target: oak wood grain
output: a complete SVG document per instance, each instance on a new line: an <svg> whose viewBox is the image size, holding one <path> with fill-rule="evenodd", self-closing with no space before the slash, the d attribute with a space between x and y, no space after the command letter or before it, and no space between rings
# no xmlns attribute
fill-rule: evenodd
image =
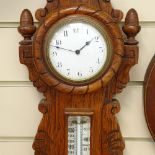
<svg viewBox="0 0 155 155"><path fill-rule="evenodd" d="M123 40L122 32L117 23L124 17L122 11L114 9L109 1L105 0L101 0L97 1L93 0L78 0L74 2L70 0L66 1L62 0L48 0L45 7L36 11L36 19L40 21L40 26L38 27L33 39L31 39L35 31L35 28L32 16L29 10L24 10L21 15L20 25L18 29L21 34L24 38L24 40L20 42L20 62L28 67L29 71L29 77L38 91L43 93L45 97L39 104L39 110L43 115L43 117L40 124L33 144L33 148L35 151L35 155L41 155L45 154L50 155L68 155L67 134L67 125L65 109L74 109L77 115L88 115L87 111L92 111L93 113L91 121L91 146L90 154L93 155L123 155L123 151L125 146L115 114L119 112L120 106L119 101L113 98L114 95L121 92L126 86L129 80L129 69L138 62L138 43L135 39L135 37L140 30L139 22L137 12L133 9L129 10L123 30L127 37L126 41ZM43 41L49 28L53 26L53 24L62 19L71 15L77 16L78 15L88 16L94 18L104 26L111 40L114 51L113 52L113 56L107 70L97 80L87 83L83 83L79 85L73 85L58 78L50 72L46 63L43 48ZM82 113L78 109L83 109Z"/></svg>
<svg viewBox="0 0 155 155"><path fill-rule="evenodd" d="M148 127L153 138L155 141L155 122L154 124L155 120L155 97L154 99L155 93L155 56L154 56L151 61L149 65L145 76L144 89L144 102L145 114Z"/></svg>

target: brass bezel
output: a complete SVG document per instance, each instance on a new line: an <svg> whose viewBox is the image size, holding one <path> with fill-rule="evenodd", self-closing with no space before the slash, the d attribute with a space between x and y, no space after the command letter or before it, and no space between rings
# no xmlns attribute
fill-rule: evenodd
<svg viewBox="0 0 155 155"><path fill-rule="evenodd" d="M113 46L112 41L105 27L101 22L94 18L86 15L71 15L66 17L62 19L61 19L53 25L52 26L48 31L46 34L44 41L44 48L43 46L45 53L45 60L47 64L48 67L53 74L59 79L69 84L76 85L84 85L92 82L97 80L99 78L105 73L109 66L113 56ZM84 22L89 24L95 27L102 35L106 42L107 46L107 51L108 49L107 55L107 59L105 63L99 71L98 73L97 73L92 77L88 79L80 80L73 80L65 77L60 74L59 73L53 66L50 60L49 55L49 43L51 40L55 32L61 27L70 23L75 22L73 21L80 22Z"/></svg>

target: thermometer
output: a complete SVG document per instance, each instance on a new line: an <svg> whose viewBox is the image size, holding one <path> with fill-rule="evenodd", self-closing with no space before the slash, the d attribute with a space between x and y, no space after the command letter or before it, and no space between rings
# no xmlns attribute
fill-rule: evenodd
<svg viewBox="0 0 155 155"><path fill-rule="evenodd" d="M86 116L69 116L68 119L68 155L90 155L90 117Z"/></svg>

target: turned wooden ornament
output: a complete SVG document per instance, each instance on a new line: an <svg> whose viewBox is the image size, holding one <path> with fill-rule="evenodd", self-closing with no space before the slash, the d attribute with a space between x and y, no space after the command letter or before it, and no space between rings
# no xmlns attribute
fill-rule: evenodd
<svg viewBox="0 0 155 155"><path fill-rule="evenodd" d="M24 37L24 41L25 43L30 41L31 39L31 38L35 32L36 31L36 27L34 25L33 18L31 12L27 9L23 10L23 11L21 15L20 21L20 25L18 29L19 33Z"/></svg>
<svg viewBox="0 0 155 155"><path fill-rule="evenodd" d="M139 41L135 40L135 37L139 32L141 28L139 24L138 14L137 14L136 10L132 9L130 9L127 14L126 18L125 19L125 25L123 26L123 30L126 35L127 35L127 40L125 42L128 46L128 44L131 45L135 45L139 43L137 42Z"/></svg>

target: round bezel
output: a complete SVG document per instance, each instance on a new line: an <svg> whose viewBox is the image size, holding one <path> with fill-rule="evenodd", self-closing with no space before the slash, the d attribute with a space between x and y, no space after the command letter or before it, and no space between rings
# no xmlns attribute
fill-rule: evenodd
<svg viewBox="0 0 155 155"><path fill-rule="evenodd" d="M45 60L51 72L59 79L69 84L76 85L81 85L89 83L94 81L104 74L104 73L109 65L110 65L111 60L113 55L113 51L112 42L107 32L104 27L100 22L93 18L89 16L83 15L71 15L62 19L57 22L51 27L47 33L45 38L44 41L44 42ZM105 64L103 64L99 71L95 75L88 79L80 80L74 80L67 78L64 76L59 74L57 70L54 67L50 60L49 51L49 46L50 42L54 35L57 30L62 27L68 24L69 24L73 22L85 23L89 24L97 29L103 37L105 39L107 47L107 56Z"/></svg>
<svg viewBox="0 0 155 155"><path fill-rule="evenodd" d="M110 15L103 11L96 11L92 9L84 7L81 7L78 11L77 7L70 7L72 8L64 9L60 9L59 14L58 13L58 12L53 13L53 12L46 17L44 22L42 23L38 29L38 30L35 35L33 43L33 54L35 66L37 70L40 74L40 78L50 87L52 87L58 90L66 93L81 94L89 93L105 87L108 83L114 76L118 70L121 64L122 58L124 51L124 45L121 32L119 27L115 22ZM55 24L59 23L61 20L66 19L71 17L75 17L73 18L79 17L87 19L91 19L93 21L97 21L101 27L103 26L102 30L104 29L107 36L111 45L110 47L111 51L110 57L105 70L96 78L92 80L92 79L86 82L80 83L75 83L70 81L66 81L58 76L52 69L50 69L45 47L44 48L44 43L48 34Z"/></svg>

